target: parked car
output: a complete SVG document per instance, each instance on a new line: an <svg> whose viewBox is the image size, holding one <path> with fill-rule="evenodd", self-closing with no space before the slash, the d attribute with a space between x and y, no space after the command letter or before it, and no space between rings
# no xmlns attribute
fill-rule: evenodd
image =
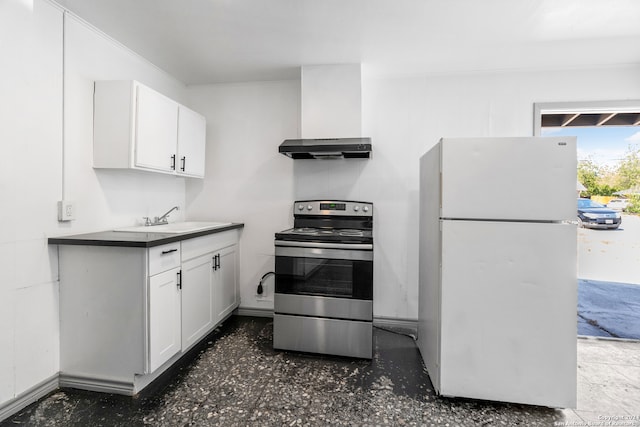
<svg viewBox="0 0 640 427"><path fill-rule="evenodd" d="M589 199L578 199L577 215L579 227L586 228L617 229L621 223L621 213L608 208L601 204L594 202Z"/></svg>
<svg viewBox="0 0 640 427"><path fill-rule="evenodd" d="M614 210L621 211L625 210L628 206L629 205L629 201L625 199L612 199L607 203L606 207Z"/></svg>

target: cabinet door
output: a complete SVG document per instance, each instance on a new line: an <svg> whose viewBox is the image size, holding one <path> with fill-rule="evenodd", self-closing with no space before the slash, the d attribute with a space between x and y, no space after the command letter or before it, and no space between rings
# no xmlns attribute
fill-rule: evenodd
<svg viewBox="0 0 640 427"><path fill-rule="evenodd" d="M149 277L149 320L148 324L149 348L149 372L153 372L164 363L181 350L181 310L179 280L180 268L175 268Z"/></svg>
<svg viewBox="0 0 640 427"><path fill-rule="evenodd" d="M178 174L196 177L204 177L205 167L206 124L205 118L183 106L180 106L178 120L178 158L176 162L176 169Z"/></svg>
<svg viewBox="0 0 640 427"><path fill-rule="evenodd" d="M177 141L178 104L170 99L144 86L136 85L136 114L134 148L135 152L134 161L135 167L169 172L173 172L178 160L175 160Z"/></svg>
<svg viewBox="0 0 640 427"><path fill-rule="evenodd" d="M219 255L219 267L216 273L217 276L215 281L216 289L217 322L221 320L231 313L238 305L239 301L238 294L237 271L237 245L232 245L217 252Z"/></svg>
<svg viewBox="0 0 640 427"><path fill-rule="evenodd" d="M184 263L182 267L182 347L183 351L194 344L208 332L214 325L214 312L213 303L214 299L212 282L213 278L213 269L214 265L213 260L214 254L212 253L195 258Z"/></svg>

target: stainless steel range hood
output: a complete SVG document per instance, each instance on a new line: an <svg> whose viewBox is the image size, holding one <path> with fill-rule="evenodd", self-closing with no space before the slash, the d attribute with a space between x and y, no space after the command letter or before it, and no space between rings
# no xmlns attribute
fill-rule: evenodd
<svg viewBox="0 0 640 427"><path fill-rule="evenodd" d="M293 159L314 159L369 158L372 148L371 143L371 139L367 137L359 138L334 138L312 139L291 139L285 140L279 147L279 152Z"/></svg>
<svg viewBox="0 0 640 427"><path fill-rule="evenodd" d="M293 159L349 159L354 158L369 159L371 151L371 138L362 136L361 64L334 64L332 65L302 65L300 71L300 101L299 110L300 114L298 139L286 139L279 147L279 152Z"/></svg>

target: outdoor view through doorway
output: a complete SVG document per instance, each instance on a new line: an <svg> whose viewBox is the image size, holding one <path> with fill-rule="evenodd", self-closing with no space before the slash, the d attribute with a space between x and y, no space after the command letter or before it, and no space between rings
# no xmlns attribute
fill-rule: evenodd
<svg viewBox="0 0 640 427"><path fill-rule="evenodd" d="M537 136L576 136L578 147L578 174L577 193L579 198L585 198L609 208L621 216L622 222L618 228L588 228L589 224L583 222L578 231L578 335L613 338L640 339L640 125L640 109L635 113L625 112L624 122L605 126L607 117L612 118L612 111L598 111L595 104L590 111L586 102L577 110L574 105L564 109L554 106L553 118L545 117L545 108L536 108ZM590 117L580 118L578 112ZM578 123L570 124L578 118Z"/></svg>

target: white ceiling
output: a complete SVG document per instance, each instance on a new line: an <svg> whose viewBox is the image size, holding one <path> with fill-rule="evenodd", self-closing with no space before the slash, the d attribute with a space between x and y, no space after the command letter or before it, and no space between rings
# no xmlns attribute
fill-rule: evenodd
<svg viewBox="0 0 640 427"><path fill-rule="evenodd" d="M300 65L362 63L366 72L380 75L462 72L487 70L565 68L640 63L640 1L635 0L134 0L55 0L60 4L185 83L189 84L297 78Z"/></svg>

